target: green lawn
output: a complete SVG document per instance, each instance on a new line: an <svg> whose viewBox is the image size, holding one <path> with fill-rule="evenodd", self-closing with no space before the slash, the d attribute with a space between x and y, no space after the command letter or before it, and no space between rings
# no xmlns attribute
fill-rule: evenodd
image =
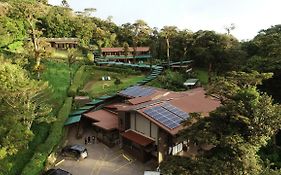
<svg viewBox="0 0 281 175"><path fill-rule="evenodd" d="M42 75L42 80L47 81L49 82L49 86L52 88L53 92L51 97L51 103L55 108L59 108L63 101L67 95L67 90L69 86L70 80L69 69L67 64L62 61L64 60L58 61L52 60L54 61L46 61L44 64L46 68ZM77 69L78 69L79 65L75 64L73 65L72 66L72 71L74 74Z"/></svg>
<svg viewBox="0 0 281 175"><path fill-rule="evenodd" d="M67 59L68 55L68 54L67 50L63 50L55 49L54 50L51 56L52 58L63 59ZM78 51L77 59L81 60L84 57L81 50Z"/></svg>
<svg viewBox="0 0 281 175"><path fill-rule="evenodd" d="M200 81L203 85L207 85L208 83L208 71L204 69L198 68L194 68L194 71L196 75L196 78L200 80Z"/></svg>
<svg viewBox="0 0 281 175"><path fill-rule="evenodd" d="M131 85L133 85L145 78L145 75L130 75L124 72L123 73L110 71L111 70L100 70L92 69L87 71L88 75L87 82L82 90L88 93L90 97L95 98L103 95L115 93ZM102 76L109 76L111 77L111 81L103 81L101 80ZM118 85L115 85L114 82L116 78L120 79L122 83Z"/></svg>

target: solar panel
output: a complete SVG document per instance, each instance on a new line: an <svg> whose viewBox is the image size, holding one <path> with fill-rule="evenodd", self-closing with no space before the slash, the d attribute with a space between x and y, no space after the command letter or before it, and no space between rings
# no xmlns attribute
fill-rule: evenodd
<svg viewBox="0 0 281 175"><path fill-rule="evenodd" d="M144 113L148 115L165 126L171 129L175 128L179 126L183 120L183 119L174 114L160 106L157 106L146 110L144 110Z"/></svg>
<svg viewBox="0 0 281 175"><path fill-rule="evenodd" d="M188 118L189 118L189 117L188 113L185 112L174 106L169 103L165 103L162 105L161 106L171 112L185 120Z"/></svg>
<svg viewBox="0 0 281 175"><path fill-rule="evenodd" d="M132 86L134 87L130 87L120 92L120 94L132 97L139 97L148 96L154 93L156 91L152 88L145 87L139 86Z"/></svg>

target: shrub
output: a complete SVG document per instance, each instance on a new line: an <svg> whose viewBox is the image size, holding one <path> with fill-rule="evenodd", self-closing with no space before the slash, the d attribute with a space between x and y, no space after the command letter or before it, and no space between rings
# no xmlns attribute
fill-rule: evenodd
<svg viewBox="0 0 281 175"><path fill-rule="evenodd" d="M70 87L69 86L68 95L72 97L74 97L75 96L77 92L79 87L83 84L83 81L80 80L83 80L83 76L85 71L85 67L87 66L83 65L77 70L77 73L76 71L75 75L73 79L73 81Z"/></svg>
<svg viewBox="0 0 281 175"><path fill-rule="evenodd" d="M114 82L114 84L118 86L118 85L122 83L120 79L118 78L116 78Z"/></svg>
<svg viewBox="0 0 281 175"><path fill-rule="evenodd" d="M94 68L96 70L103 70L107 71L112 72L120 73L128 75L137 75L141 74L141 71L135 70L131 68L122 66L123 67L106 67L94 66L89 68Z"/></svg>
<svg viewBox="0 0 281 175"><path fill-rule="evenodd" d="M148 84L148 85L157 87L161 88L170 89L168 90L178 91L185 90L185 88L183 84L185 80L185 79L184 75L178 72L173 72L169 70L166 70L163 75L158 76L158 78L154 80L149 83Z"/></svg>
<svg viewBox="0 0 281 175"><path fill-rule="evenodd" d="M62 107L58 113L57 119L53 124L51 127L50 132L45 142L37 147L36 151L32 158L23 170L22 175L36 175L40 174L40 173L44 167L46 161L49 154L53 151L54 147L58 145L63 135L63 129L64 123L68 116L71 110L72 102L72 97L67 97Z"/></svg>

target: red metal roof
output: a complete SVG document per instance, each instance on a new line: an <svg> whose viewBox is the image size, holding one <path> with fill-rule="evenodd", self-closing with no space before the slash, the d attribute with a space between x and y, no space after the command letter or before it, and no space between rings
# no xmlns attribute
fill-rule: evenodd
<svg viewBox="0 0 281 175"><path fill-rule="evenodd" d="M219 101L219 100L216 99L205 95L205 90L202 88L194 88L196 89L189 90L185 92L178 92L180 93L172 92L170 93L165 96L160 97L161 102L142 108L138 110L137 111L143 116L171 134L173 135L177 133L182 129L185 127L181 125L173 129L168 128L162 124L144 113L143 112L144 110L157 106L166 101L169 101L171 104L188 113L192 113L195 112L200 113L204 116L209 116L209 112L213 111L218 107L221 105Z"/></svg>
<svg viewBox="0 0 281 175"><path fill-rule="evenodd" d="M101 51L104 52L123 52L124 50L124 48L122 47L116 47L112 48L101 48ZM139 52L147 52L149 51L149 47L136 47L136 51ZM133 47L129 47L128 49L130 52L134 51Z"/></svg>
<svg viewBox="0 0 281 175"><path fill-rule="evenodd" d="M149 96L145 96L143 97L139 97L127 100L130 102L130 103L134 105L146 102L150 101L153 99Z"/></svg>
<svg viewBox="0 0 281 175"><path fill-rule="evenodd" d="M118 129L118 116L115 114L111 112L104 110L97 110L99 111L90 112L83 114L85 117L94 121L93 124L94 125L106 130L109 130Z"/></svg>
<svg viewBox="0 0 281 175"><path fill-rule="evenodd" d="M200 113L204 116L209 116L209 114L210 112L215 110L217 107L221 106L220 101L210 96L206 96L205 93L206 93L204 89L202 88L196 88L185 92L187 93L185 94L187 95L181 98L177 98L170 101L171 104L175 106L188 113L192 113L195 112Z"/></svg>
<svg viewBox="0 0 281 175"><path fill-rule="evenodd" d="M146 146L154 142L155 141L138 133L132 130L129 130L123 133L120 134L125 138L134 142L140 145L145 147Z"/></svg>

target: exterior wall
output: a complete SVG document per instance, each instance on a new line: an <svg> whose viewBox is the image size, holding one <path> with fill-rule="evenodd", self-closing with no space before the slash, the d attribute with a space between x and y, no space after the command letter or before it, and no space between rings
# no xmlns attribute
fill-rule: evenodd
<svg viewBox="0 0 281 175"><path fill-rule="evenodd" d="M156 146L158 143L158 126L157 126L153 123L145 118L139 114L135 112L131 112L130 115L130 129L137 131L145 135L154 139L155 139Z"/></svg>
<svg viewBox="0 0 281 175"><path fill-rule="evenodd" d="M158 130L159 130L158 126L157 126L153 123L151 123L151 137L155 139L156 146L157 144L158 146Z"/></svg>
<svg viewBox="0 0 281 175"><path fill-rule="evenodd" d="M138 114L136 114L136 131L137 131L145 135L150 137L150 121L146 119Z"/></svg>

